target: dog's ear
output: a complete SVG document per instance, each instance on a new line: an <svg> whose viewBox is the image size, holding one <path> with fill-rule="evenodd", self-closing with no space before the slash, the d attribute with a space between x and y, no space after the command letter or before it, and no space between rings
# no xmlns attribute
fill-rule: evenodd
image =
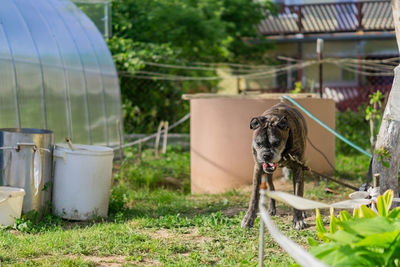
<svg viewBox="0 0 400 267"><path fill-rule="evenodd" d="M258 116L260 117L255 117L251 119L250 124L250 129L254 130L260 127L264 124L265 124L266 120L267 119L263 116Z"/></svg>
<svg viewBox="0 0 400 267"><path fill-rule="evenodd" d="M281 129L281 130L285 130L289 127L287 118L285 117L283 117L278 121L277 126L277 127Z"/></svg>

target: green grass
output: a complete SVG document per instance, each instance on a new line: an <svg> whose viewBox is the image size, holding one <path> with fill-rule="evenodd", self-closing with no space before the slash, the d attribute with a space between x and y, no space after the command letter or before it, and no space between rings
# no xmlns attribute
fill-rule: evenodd
<svg viewBox="0 0 400 267"><path fill-rule="evenodd" d="M1 266L94 266L98 264L116 264L122 266L207 266L211 265L224 266L257 266L259 219L254 228L247 230L240 228L240 222L248 204L249 192L238 190L216 195L193 195L189 193L190 153L169 148L167 154L155 158L151 150L146 150L139 156L138 151L130 149L126 151L126 160L115 164L114 184L110 200L109 218L86 222L76 222L66 221L48 214L41 222L34 222L26 218L17 221L15 227L0 230L0 258ZM307 219L311 227L302 231L294 231L291 226L291 208L278 203L278 215L274 218L280 230L299 244L307 247L307 237L316 235L313 216ZM339 172L350 178L349 182L357 185L366 173L366 161L362 156L340 155L336 158ZM306 197L327 201L333 201L344 198L349 191L323 181L306 191ZM287 266L295 262L266 234L265 266ZM328 186L342 193L338 195L331 195L324 193L323 189Z"/></svg>

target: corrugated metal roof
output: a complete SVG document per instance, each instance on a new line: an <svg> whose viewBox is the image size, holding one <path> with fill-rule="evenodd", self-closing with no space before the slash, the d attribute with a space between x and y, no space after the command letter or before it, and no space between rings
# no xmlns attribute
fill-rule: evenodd
<svg viewBox="0 0 400 267"><path fill-rule="evenodd" d="M390 1L384 0L382 1L354 2L326 3L295 5L280 5L279 11L277 15L273 15L266 11L264 20L258 25L258 29L261 34L267 36L297 34L315 34L328 33L351 32L394 31L394 26Z"/></svg>

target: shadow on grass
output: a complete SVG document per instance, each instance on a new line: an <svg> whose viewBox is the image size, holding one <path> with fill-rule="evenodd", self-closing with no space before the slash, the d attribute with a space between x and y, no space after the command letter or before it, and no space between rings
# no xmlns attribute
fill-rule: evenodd
<svg viewBox="0 0 400 267"><path fill-rule="evenodd" d="M41 220L34 216L24 216L20 219L17 219L13 229L27 233L35 233L64 230L79 229L90 227L98 224L119 223L123 224L133 220L145 228L174 228L209 225L214 226L224 223L225 224L238 223L243 214L239 216L238 215L245 211L247 203L247 195L240 192L234 191L219 195L188 195L180 192L164 189L150 190L146 189L124 190L126 196L118 189L111 194L109 209L109 216L106 218L95 218L91 220L83 221L79 221L67 220L51 214L44 215Z"/></svg>

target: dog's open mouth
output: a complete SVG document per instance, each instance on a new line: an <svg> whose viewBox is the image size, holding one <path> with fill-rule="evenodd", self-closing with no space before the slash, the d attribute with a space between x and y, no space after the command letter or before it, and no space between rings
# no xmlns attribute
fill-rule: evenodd
<svg viewBox="0 0 400 267"><path fill-rule="evenodd" d="M275 171L278 165L278 163L268 163L264 162L263 164L263 168L264 172L269 173L271 173Z"/></svg>

